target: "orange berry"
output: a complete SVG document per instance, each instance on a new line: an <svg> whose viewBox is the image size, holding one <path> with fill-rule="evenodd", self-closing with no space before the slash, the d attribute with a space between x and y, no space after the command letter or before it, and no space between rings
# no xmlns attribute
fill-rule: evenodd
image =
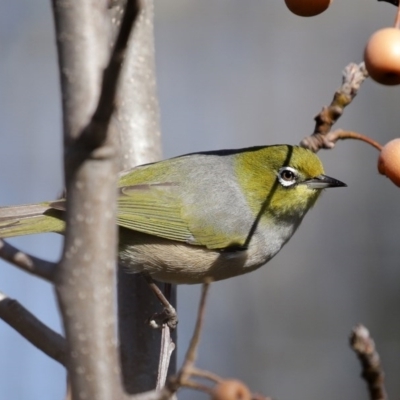
<svg viewBox="0 0 400 400"><path fill-rule="evenodd" d="M400 29L394 28L384 28L374 33L370 38L366 46L364 53L364 59L366 67L372 79L379 83L386 85L395 85L400 84Z"/></svg>
<svg viewBox="0 0 400 400"><path fill-rule="evenodd" d="M251 400L252 396L250 391L246 385L238 380L228 379L220 382L212 389L211 398L213 400Z"/></svg>
<svg viewBox="0 0 400 400"><path fill-rule="evenodd" d="M396 185L400 187L400 137L387 143L382 149L379 156L378 163L378 171L382 174L386 176Z"/></svg>
<svg viewBox="0 0 400 400"><path fill-rule="evenodd" d="M308 17L317 15L325 11L329 6L332 0L285 0L286 5L290 11L299 16Z"/></svg>

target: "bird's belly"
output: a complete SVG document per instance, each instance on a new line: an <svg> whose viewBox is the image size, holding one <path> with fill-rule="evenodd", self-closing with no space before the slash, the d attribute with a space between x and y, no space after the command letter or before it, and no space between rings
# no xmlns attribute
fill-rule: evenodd
<svg viewBox="0 0 400 400"><path fill-rule="evenodd" d="M128 238L121 236L120 240L119 257L121 264L131 272L145 272L156 280L169 283L184 284L192 284L201 283L208 279L215 281L229 278L252 271L264 264L278 252L281 246L268 246L262 238L254 237L248 249L243 250L229 251L210 250L200 246L188 245L181 242L168 240L135 232L131 237L131 231Z"/></svg>
<svg viewBox="0 0 400 400"><path fill-rule="evenodd" d="M151 276L156 280L164 282L180 284L192 284L204 282L207 278L213 280L219 280L246 273L245 268L247 255L245 250L232 253L210 250L197 246L186 245L178 242L164 241L164 243L152 244L141 244L129 245L120 248L119 257L122 265L134 272L145 272Z"/></svg>

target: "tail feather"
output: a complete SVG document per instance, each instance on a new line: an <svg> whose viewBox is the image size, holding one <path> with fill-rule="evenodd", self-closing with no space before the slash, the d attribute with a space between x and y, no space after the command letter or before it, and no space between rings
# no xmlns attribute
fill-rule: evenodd
<svg viewBox="0 0 400 400"><path fill-rule="evenodd" d="M0 210L0 237L3 238L49 232L56 232L60 233L64 231L65 224L63 220L63 212L52 207L50 203L39 203L41 204L23 205L19 206L1 207Z"/></svg>

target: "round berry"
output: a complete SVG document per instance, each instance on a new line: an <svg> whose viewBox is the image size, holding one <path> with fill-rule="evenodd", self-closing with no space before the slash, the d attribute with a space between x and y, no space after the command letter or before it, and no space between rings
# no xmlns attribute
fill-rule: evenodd
<svg viewBox="0 0 400 400"><path fill-rule="evenodd" d="M378 171L382 174L386 176L396 185L400 187L400 137L387 143L382 149L379 156L378 163Z"/></svg>
<svg viewBox="0 0 400 400"><path fill-rule="evenodd" d="M290 11L299 16L308 17L317 15L325 11L329 6L332 0L285 0L286 5Z"/></svg>
<svg viewBox="0 0 400 400"><path fill-rule="evenodd" d="M252 396L250 391L246 385L238 380L228 379L220 382L212 389L211 398L213 400L251 400Z"/></svg>
<svg viewBox="0 0 400 400"><path fill-rule="evenodd" d="M400 29L394 28L384 28L374 33L370 38L366 46L364 53L364 59L366 67L372 79L379 83L386 85L396 85L400 84Z"/></svg>

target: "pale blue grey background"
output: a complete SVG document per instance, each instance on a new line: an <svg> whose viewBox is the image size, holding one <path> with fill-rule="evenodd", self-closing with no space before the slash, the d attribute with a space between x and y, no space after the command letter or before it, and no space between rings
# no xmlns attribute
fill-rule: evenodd
<svg viewBox="0 0 400 400"><path fill-rule="evenodd" d="M299 231L283 251L265 267L252 274L212 285L198 365L221 375L244 379L252 389L282 400L356 398L367 398L365 386L359 377L360 367L348 345L348 333L357 322L364 322L373 333L386 368L388 393L394 398L400 393L400 190L378 174L376 168L377 151L361 143L340 143L334 151L320 153L329 174L348 183L348 188L328 191L306 219ZM369 36L378 28L393 24L395 7L372 0L335 0L327 12L315 18L305 19L293 16L281 0L164 0L156 2L156 55L165 157L194 151L277 143L297 143L314 128L313 117L331 98L340 81L342 68L351 61L361 62L363 48ZM0 0L0 204L5 205L45 200L56 197L62 188L61 155L61 121L58 78L50 1ZM63 399L65 380L63 368L42 354L0 320L0 399L43 400ZM340 120L338 127L364 132L383 143L399 135L400 109L400 87L387 88L366 81L355 101ZM0 290L17 299L54 329L61 330L52 290L49 285L2 262L0 266ZM179 357L180 361L192 331L200 287L179 287ZM61 239L53 234L12 240L22 248L47 259L56 260L60 253ZM203 396L186 390L180 397L199 400Z"/></svg>

